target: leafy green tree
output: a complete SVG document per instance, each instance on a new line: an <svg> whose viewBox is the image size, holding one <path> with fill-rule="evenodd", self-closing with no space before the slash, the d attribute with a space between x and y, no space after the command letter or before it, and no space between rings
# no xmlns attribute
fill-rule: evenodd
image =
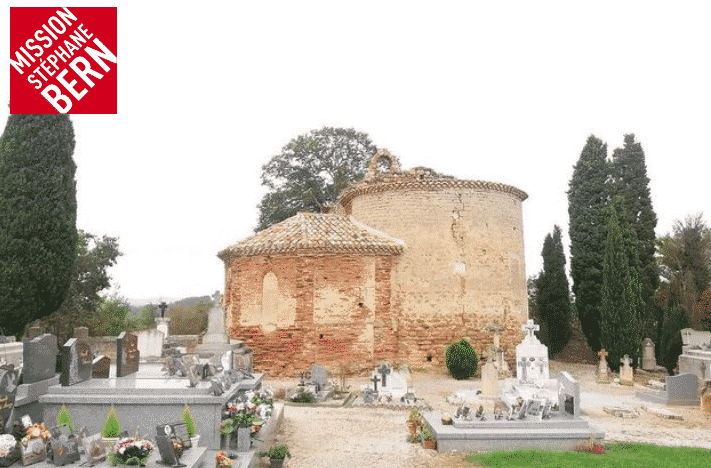
<svg viewBox="0 0 711 468"><path fill-rule="evenodd" d="M159 316L160 314L156 305L150 304L141 309L138 314L139 315L132 320L132 328L135 328L137 330L143 330L155 327L156 325L155 318Z"/></svg>
<svg viewBox="0 0 711 468"><path fill-rule="evenodd" d="M609 353L608 361L613 371L620 367L620 359L627 353L636 367L639 355L640 338L640 316L643 306L639 276L636 231L625 222L626 216L623 200L619 195L608 208L607 235L603 272L602 294L600 311L601 317L601 344Z"/></svg>
<svg viewBox="0 0 711 468"><path fill-rule="evenodd" d="M91 336L117 336L123 331L131 330L131 325L128 319L128 315L130 311L130 307L125 298L114 295L103 301L98 310L89 320L89 332Z"/></svg>
<svg viewBox="0 0 711 468"><path fill-rule="evenodd" d="M648 324L645 328L648 330L654 327L655 323L659 324L661 317L656 316L654 304L654 295L659 285L659 270L655 256L656 249L655 244L656 240L655 229L657 222L657 217L652 205L644 152L640 143L635 141L635 134L626 134L624 138L624 146L614 150L612 166L616 193L623 196L629 224L636 232L638 243L640 279L642 291L642 298L645 304L643 315L643 323Z"/></svg>
<svg viewBox="0 0 711 468"><path fill-rule="evenodd" d="M667 370L669 375L673 375L673 371L677 366L679 357L682 353L682 342L680 330L691 327L686 313L681 307L675 306L671 306L665 310L663 329L660 342L661 342L661 363Z"/></svg>
<svg viewBox="0 0 711 468"><path fill-rule="evenodd" d="M92 234L78 230L77 257L74 273L67 298L57 310L35 324L53 332L61 343L72 337L74 328L80 326L88 326L92 316L96 313L103 302L102 298L99 294L110 287L111 278L107 270L116 264L118 256L122 255L119 250L117 238L104 235L100 238Z"/></svg>
<svg viewBox="0 0 711 468"><path fill-rule="evenodd" d="M704 221L702 213L692 216L688 216L683 223L677 219L674 225L672 235L667 235L659 239L657 243L662 277L669 283L670 291L670 296L668 308L675 307L682 309L687 315L689 322L697 329L702 326L703 317L696 317L693 312L702 293L711 286L711 231Z"/></svg>
<svg viewBox="0 0 711 468"><path fill-rule="evenodd" d="M284 220L302 211L320 211L325 205L333 203L342 190L365 174L367 163L378 150L367 134L350 129L326 127L296 137L283 147L280 153L274 156L262 168L262 184L269 189L258 206L260 214L259 223L255 231L259 231Z"/></svg>
<svg viewBox="0 0 711 468"><path fill-rule="evenodd" d="M607 160L607 145L591 134L574 168L574 172L569 184L568 197L569 228L571 263L572 289L575 296L575 304L583 332L590 347L596 352L600 350L600 310L603 260L605 251L606 223L605 209L609 201L611 188L608 182L610 172Z"/></svg>
<svg viewBox="0 0 711 468"><path fill-rule="evenodd" d="M25 324L54 312L67 297L75 267L77 241L75 164L72 158L75 146L74 131L68 115L47 115L11 114L0 140L0 312L4 330L16 335L21 333Z"/></svg>
<svg viewBox="0 0 711 468"><path fill-rule="evenodd" d="M545 239L542 252L543 262L543 270L537 281L537 304L538 314L541 325L543 342L548 346L552 354L557 354L563 349L570 339L571 333L570 327L571 313L569 286L565 268L566 261L562 241L561 227L555 225L552 234L548 234Z"/></svg>

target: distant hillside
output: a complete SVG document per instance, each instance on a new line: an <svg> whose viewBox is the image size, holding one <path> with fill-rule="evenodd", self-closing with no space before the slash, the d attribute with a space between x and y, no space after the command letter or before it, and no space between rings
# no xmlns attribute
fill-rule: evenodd
<svg viewBox="0 0 711 468"><path fill-rule="evenodd" d="M198 296L179 299L173 298L155 298L133 299L127 299L132 314L137 314L144 307L148 305L158 305L161 301L165 301L168 304L169 308L176 305L190 306L203 302L212 302L211 296L206 295L204 296Z"/></svg>
<svg viewBox="0 0 711 468"><path fill-rule="evenodd" d="M191 306L200 303L211 303L213 299L209 296L200 296L198 297L190 297L182 299L169 303L169 308L176 305Z"/></svg>

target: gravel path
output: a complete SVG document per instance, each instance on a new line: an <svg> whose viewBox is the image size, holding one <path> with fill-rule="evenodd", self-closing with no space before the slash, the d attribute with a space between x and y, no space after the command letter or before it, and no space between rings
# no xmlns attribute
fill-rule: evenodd
<svg viewBox="0 0 711 468"><path fill-rule="evenodd" d="M284 421L277 436L278 441L289 444L292 458L287 465L291 468L375 467L452 468L472 468L462 453L440 454L432 450L425 450L420 445L407 442L406 419L409 411L378 408L334 408L285 406ZM643 442L669 446L687 446L711 448L711 418L701 413L699 407L673 407L668 409L683 416L683 421L660 418L643 410L642 405L649 404L637 399L634 393L645 388L640 385L627 387L616 384L596 384L594 377L595 365L567 364L551 362L551 376L560 370L566 370L581 381L583 414L591 423L606 432L605 441L620 441ZM416 396L423 397L434 410L453 413L456 408L444 399L460 390L470 390L479 386L479 380L456 381L442 372L415 372L412 377ZM612 416L603 411L603 405L626 404L638 410L641 417L634 419L624 419ZM263 383L276 389L296 386L297 379L268 379ZM367 376L349 378L350 390L358 390L367 383Z"/></svg>

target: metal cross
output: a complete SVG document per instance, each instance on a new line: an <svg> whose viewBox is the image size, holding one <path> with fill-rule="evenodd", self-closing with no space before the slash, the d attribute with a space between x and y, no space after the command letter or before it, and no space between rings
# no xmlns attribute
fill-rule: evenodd
<svg viewBox="0 0 711 468"><path fill-rule="evenodd" d="M369 381L372 381L374 385L374 392L377 392L378 390L377 385L380 380L377 376L375 376Z"/></svg>
<svg viewBox="0 0 711 468"><path fill-rule="evenodd" d="M161 318L164 318L165 312L165 311L168 307L168 306L163 300L158 306L158 307L161 311Z"/></svg>
<svg viewBox="0 0 711 468"><path fill-rule="evenodd" d="M382 386L385 387L386 385L386 375L390 373L391 371L389 367L387 365L383 364L378 369L378 373L381 375L382 379Z"/></svg>

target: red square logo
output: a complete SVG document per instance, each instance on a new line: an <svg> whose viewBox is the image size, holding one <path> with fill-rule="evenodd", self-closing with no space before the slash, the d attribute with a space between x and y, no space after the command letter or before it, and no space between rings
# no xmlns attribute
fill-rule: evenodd
<svg viewBox="0 0 711 468"><path fill-rule="evenodd" d="M10 110L12 114L51 114L58 113L81 114L117 114L117 7L62 7L58 8L30 7L10 7Z"/></svg>

